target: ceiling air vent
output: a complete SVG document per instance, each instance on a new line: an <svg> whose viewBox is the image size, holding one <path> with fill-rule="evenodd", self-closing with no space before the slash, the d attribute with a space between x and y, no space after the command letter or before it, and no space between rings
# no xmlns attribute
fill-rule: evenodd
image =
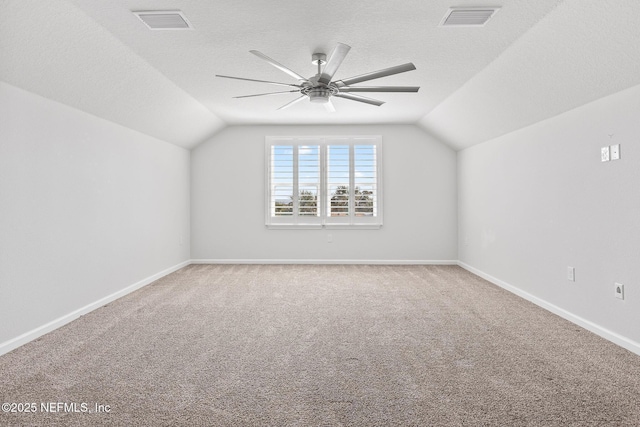
<svg viewBox="0 0 640 427"><path fill-rule="evenodd" d="M484 26L487 22L499 9L499 7L475 7L471 8L451 8L448 10L440 24L440 26L454 26L458 27L463 26Z"/></svg>
<svg viewBox="0 0 640 427"><path fill-rule="evenodd" d="M193 28L189 22L181 11L134 11L133 14L137 16L140 20L146 24L149 29L154 30L174 30L191 29Z"/></svg>

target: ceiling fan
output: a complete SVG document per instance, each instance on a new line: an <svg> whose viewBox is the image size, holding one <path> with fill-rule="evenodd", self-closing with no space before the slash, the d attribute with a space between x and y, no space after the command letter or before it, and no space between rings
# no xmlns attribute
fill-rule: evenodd
<svg viewBox="0 0 640 427"><path fill-rule="evenodd" d="M249 51L297 80L298 84L283 83L222 75L216 75L216 77L258 82L296 88L291 90L239 96L233 98L244 98L287 93L300 93L298 97L277 109L282 110L308 98L311 102L324 104L328 111L334 112L335 109L331 101L332 96L377 106L381 105L385 102L355 94L355 93L380 92L418 92L419 87L413 86L351 86L355 84L409 71L417 69L412 62L340 80L333 80L334 75L345 58L351 47L342 43L338 43L327 60L325 53L313 53L311 62L317 66L317 74L309 78L306 78L256 50Z"/></svg>

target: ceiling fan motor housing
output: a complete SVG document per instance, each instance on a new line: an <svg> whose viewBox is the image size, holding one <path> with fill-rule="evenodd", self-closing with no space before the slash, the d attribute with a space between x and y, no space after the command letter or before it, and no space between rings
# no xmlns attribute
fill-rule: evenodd
<svg viewBox="0 0 640 427"><path fill-rule="evenodd" d="M329 98L332 94L329 89L320 87L316 87L311 89L308 93L311 102L320 103L327 103L329 100Z"/></svg>
<svg viewBox="0 0 640 427"><path fill-rule="evenodd" d="M327 86L328 85L318 84L316 80L318 76L310 79L310 81L316 84L304 87L301 91L301 93L308 96L311 102L318 103L325 103L329 102L329 98L339 92L338 91L337 87L332 84Z"/></svg>

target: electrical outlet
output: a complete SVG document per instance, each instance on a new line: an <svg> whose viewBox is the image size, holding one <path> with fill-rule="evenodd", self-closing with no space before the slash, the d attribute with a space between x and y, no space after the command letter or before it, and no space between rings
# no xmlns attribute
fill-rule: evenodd
<svg viewBox="0 0 640 427"><path fill-rule="evenodd" d="M616 160L620 159L620 144L610 145L610 156L611 160Z"/></svg>
<svg viewBox="0 0 640 427"><path fill-rule="evenodd" d="M616 298L618 298L624 300L624 286L623 284L615 283L615 294Z"/></svg>
<svg viewBox="0 0 640 427"><path fill-rule="evenodd" d="M610 160L610 151L609 146L607 146L601 148L601 160L602 162L606 162Z"/></svg>
<svg viewBox="0 0 640 427"><path fill-rule="evenodd" d="M576 268L568 266L570 267L567 267L567 278L570 282L571 281L575 282L575 269Z"/></svg>

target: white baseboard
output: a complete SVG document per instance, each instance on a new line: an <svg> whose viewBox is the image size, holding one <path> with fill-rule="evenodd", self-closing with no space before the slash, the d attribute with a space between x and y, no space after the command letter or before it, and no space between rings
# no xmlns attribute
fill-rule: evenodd
<svg viewBox="0 0 640 427"><path fill-rule="evenodd" d="M83 315L88 313L151 283L190 264L190 259L146 278L131 285L63 316L14 338L0 344L0 356L9 352L25 344L74 320Z"/></svg>
<svg viewBox="0 0 640 427"><path fill-rule="evenodd" d="M457 265L478 276L510 292L531 302L536 305L588 330L636 354L640 355L640 343L634 341L607 329L597 324L583 318L520 289L471 266L460 261L458 261Z"/></svg>
<svg viewBox="0 0 640 427"><path fill-rule="evenodd" d="M331 259L192 259L191 264L341 264L358 264L381 265L458 265L458 261L454 260L363 260L359 259L355 260Z"/></svg>

